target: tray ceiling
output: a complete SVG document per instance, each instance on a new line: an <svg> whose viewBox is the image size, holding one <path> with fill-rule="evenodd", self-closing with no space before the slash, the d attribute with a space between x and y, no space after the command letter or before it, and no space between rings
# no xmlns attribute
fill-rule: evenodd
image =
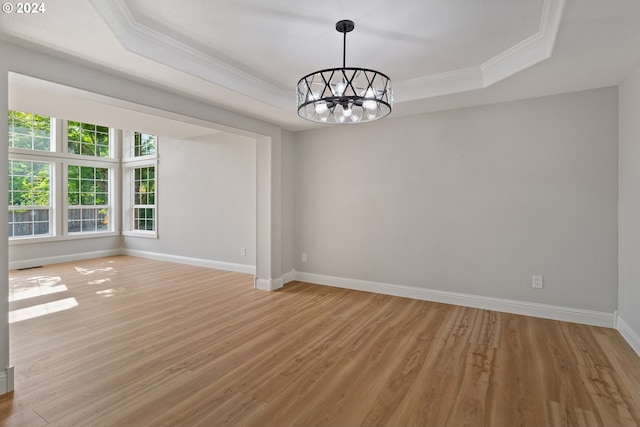
<svg viewBox="0 0 640 427"><path fill-rule="evenodd" d="M302 2L293 0L197 0L178 2L171 0L68 0L47 3L47 14L20 19L15 15L0 15L0 35L11 40L44 46L74 58L143 80L153 85L276 123L293 130L308 127L295 114L295 85L300 77L316 70L340 66L342 61L342 35L335 31L335 22L344 18L354 20L357 28L347 36L347 65L381 70L393 80L396 108L393 115L488 102L500 89L486 91L500 82L509 81L504 87L513 86L513 97L531 96L533 89L538 87L540 95L618 82L623 73L640 60L638 49L625 58L612 49L618 43L622 52L629 52L635 41L640 41L639 20L638 1L627 0L534 0L390 0ZM564 75L551 76L535 75L554 66L570 65L568 71L583 70L590 52L615 57L615 64L602 65L606 76L571 79ZM528 90L526 78L533 75ZM589 33L589 23L597 33ZM603 45L593 45L593 37Z"/></svg>

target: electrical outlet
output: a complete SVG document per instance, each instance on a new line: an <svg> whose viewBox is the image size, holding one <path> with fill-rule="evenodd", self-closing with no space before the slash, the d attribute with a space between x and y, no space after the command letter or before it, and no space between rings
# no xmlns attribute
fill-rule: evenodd
<svg viewBox="0 0 640 427"><path fill-rule="evenodd" d="M307 257L307 253L302 253L301 256L301 261L303 262L307 262L308 258Z"/></svg>
<svg viewBox="0 0 640 427"><path fill-rule="evenodd" d="M543 289L544 285L544 279L542 275L533 275L532 278L532 288L537 289Z"/></svg>
<svg viewBox="0 0 640 427"><path fill-rule="evenodd" d="M241 248L240 253L241 251L241 256L246 256L246 248Z"/></svg>

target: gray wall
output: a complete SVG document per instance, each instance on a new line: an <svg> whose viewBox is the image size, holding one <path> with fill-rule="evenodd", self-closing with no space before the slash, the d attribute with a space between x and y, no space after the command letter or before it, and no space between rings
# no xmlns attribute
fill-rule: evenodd
<svg viewBox="0 0 640 427"><path fill-rule="evenodd" d="M563 95L394 119L353 127L334 127L296 133L295 158L295 270L325 275L602 311L612 313L617 307L617 91L615 87ZM534 290L531 286L532 274L545 275L545 290ZM300 252L308 253L308 262L301 263Z"/></svg>
<svg viewBox="0 0 640 427"><path fill-rule="evenodd" d="M640 189L640 66L620 85L619 95L619 225L619 315L634 332L636 337L640 337ZM639 340L636 345L640 345Z"/></svg>
<svg viewBox="0 0 640 427"><path fill-rule="evenodd" d="M256 266L256 139L224 133L183 140L159 137L158 213L159 239L127 237L124 244L125 248L206 260ZM246 256L241 256L241 248L246 248Z"/></svg>
<svg viewBox="0 0 640 427"><path fill-rule="evenodd" d="M9 247L9 258L12 268L20 268L31 267L58 262L66 261L70 259L80 259L89 257L102 256L111 252L116 253L120 251L122 238L118 236L82 238L33 243L20 242L16 243L12 242Z"/></svg>

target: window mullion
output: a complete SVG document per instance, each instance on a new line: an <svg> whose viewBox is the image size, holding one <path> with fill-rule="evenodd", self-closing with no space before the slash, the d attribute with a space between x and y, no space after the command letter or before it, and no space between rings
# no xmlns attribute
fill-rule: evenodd
<svg viewBox="0 0 640 427"><path fill-rule="evenodd" d="M59 210L60 214L60 218L59 223L61 224L61 228L60 228L62 235L68 235L68 219L69 215L68 192L68 167L69 163L67 161L60 163L61 171L61 175L60 173L61 181L60 187L62 190L60 196L60 203L61 209Z"/></svg>
<svg viewBox="0 0 640 427"><path fill-rule="evenodd" d="M56 153L67 154L68 152L67 148L68 144L68 136L66 131L67 127L68 121L64 119L57 119L56 122Z"/></svg>

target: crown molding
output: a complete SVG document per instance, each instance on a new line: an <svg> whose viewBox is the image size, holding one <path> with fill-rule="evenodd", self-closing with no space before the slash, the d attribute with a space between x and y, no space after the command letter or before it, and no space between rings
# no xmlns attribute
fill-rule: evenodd
<svg viewBox="0 0 640 427"><path fill-rule="evenodd" d="M91 3L126 50L196 77L274 106L288 110L293 106L294 81L290 90L270 83L223 61L172 38L135 20L126 4L126 0L90 0ZM481 89L488 87L551 57L566 0L544 0L539 30L529 37L481 64L471 67L394 83L394 102L402 102Z"/></svg>
<svg viewBox="0 0 640 427"><path fill-rule="evenodd" d="M256 77L242 70L166 35L135 20L124 0L90 0L91 4L126 50L191 75L277 107L284 108L290 107L292 103L293 90L285 90Z"/></svg>
<svg viewBox="0 0 640 427"><path fill-rule="evenodd" d="M483 87L487 87L551 57L564 8L565 0L545 0L543 6L542 17L539 31L531 36L487 61L480 66L483 76Z"/></svg>
<svg viewBox="0 0 640 427"><path fill-rule="evenodd" d="M433 75L426 76L414 79L393 83L394 95L394 102L410 101L438 96L451 94L478 89L484 87L483 76L480 66L477 66Z"/></svg>
<svg viewBox="0 0 640 427"><path fill-rule="evenodd" d="M425 77L394 83L394 97L398 102L415 100L425 98L481 89L488 87L551 57L565 4L565 0L544 0L539 31L492 58L477 66Z"/></svg>

